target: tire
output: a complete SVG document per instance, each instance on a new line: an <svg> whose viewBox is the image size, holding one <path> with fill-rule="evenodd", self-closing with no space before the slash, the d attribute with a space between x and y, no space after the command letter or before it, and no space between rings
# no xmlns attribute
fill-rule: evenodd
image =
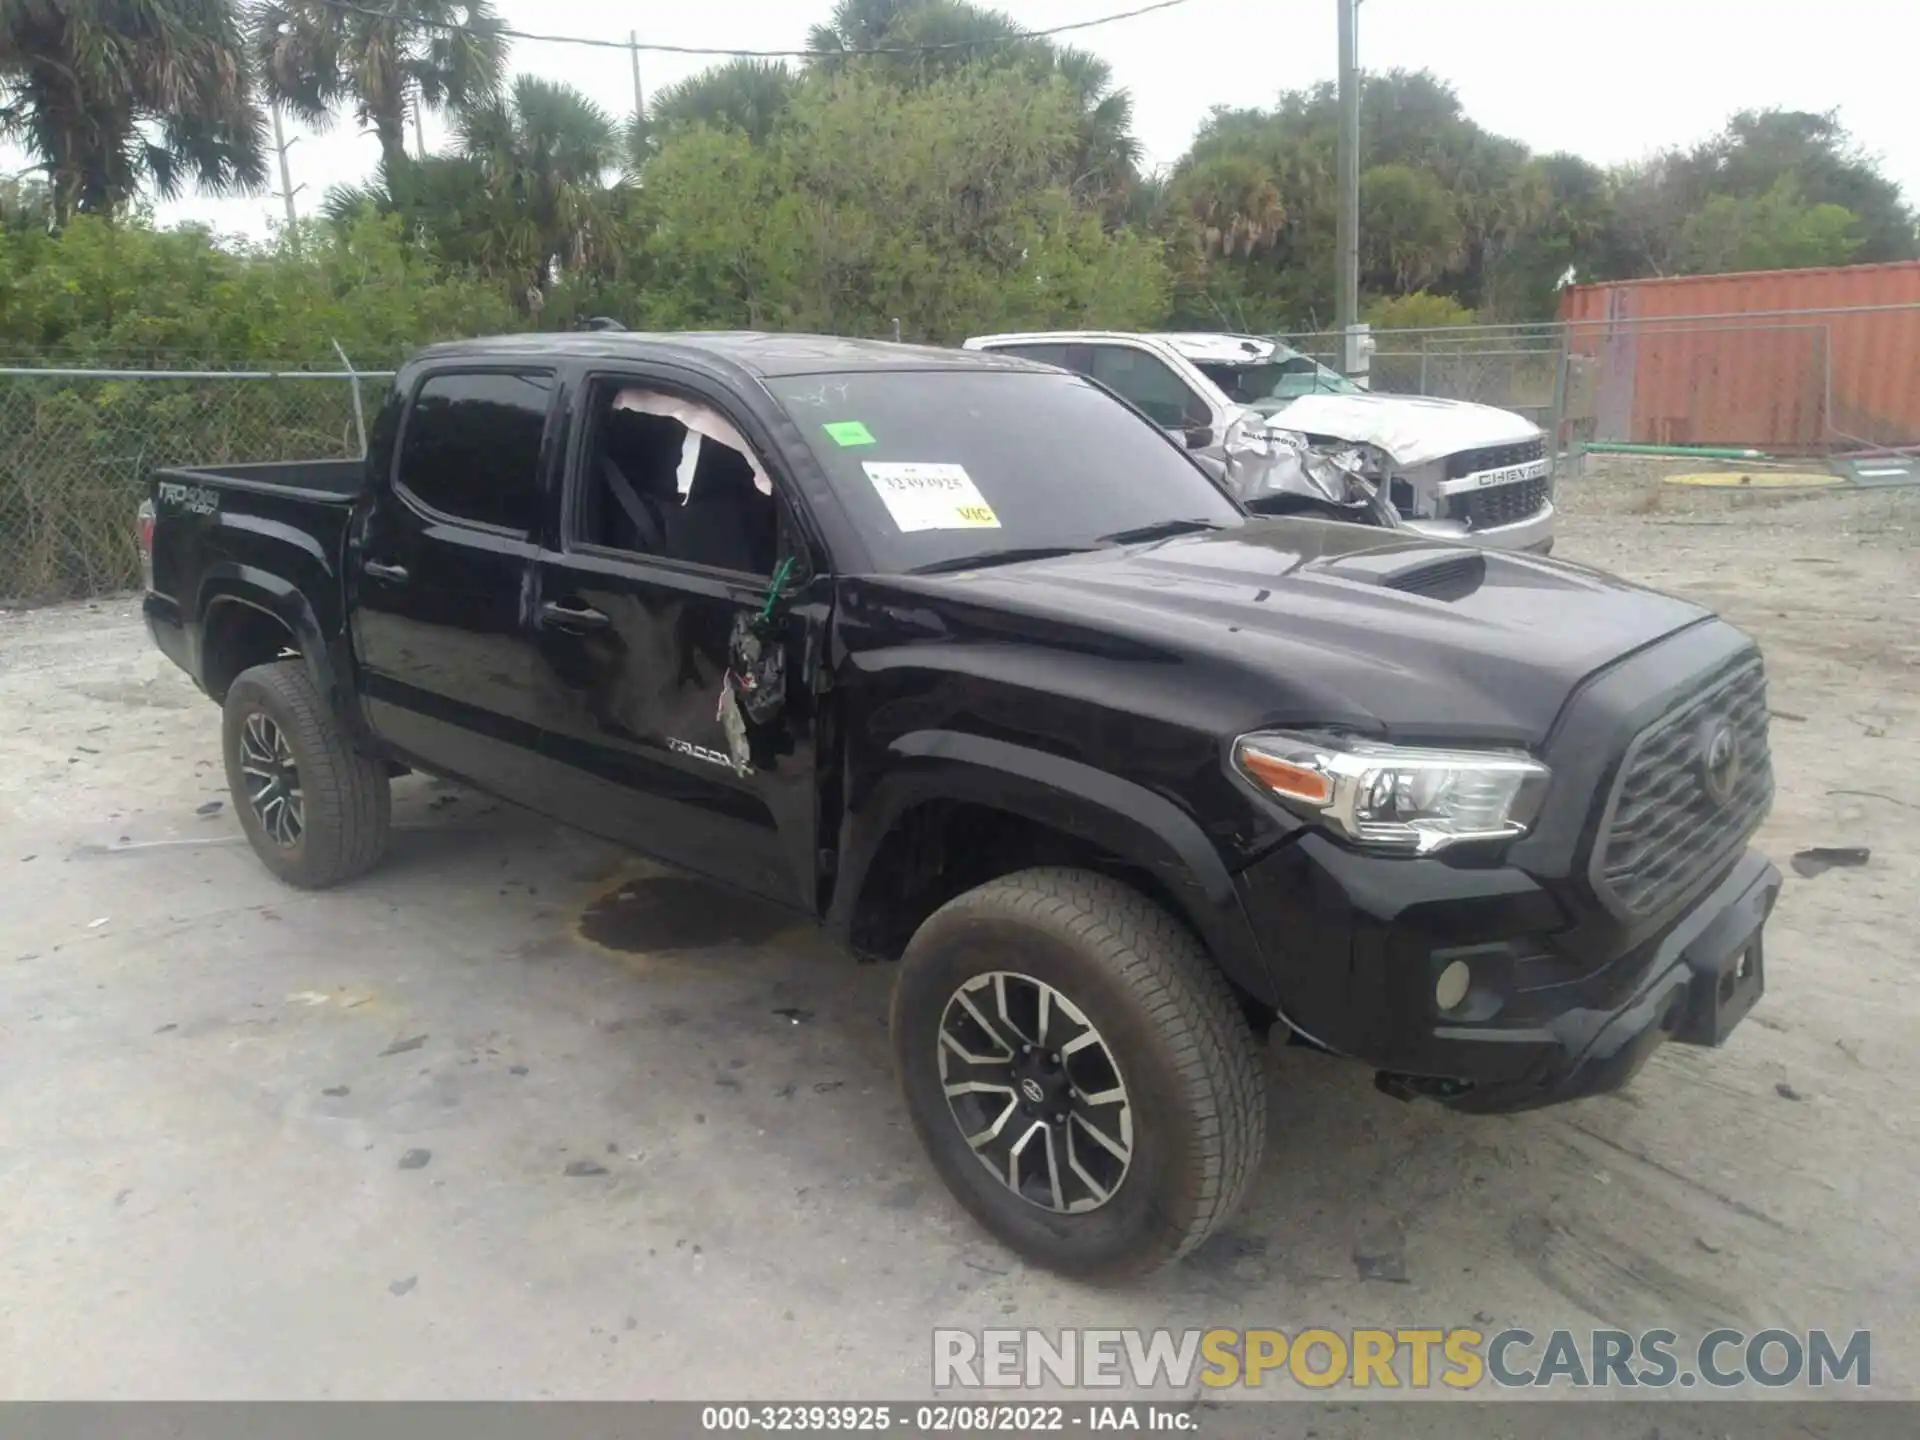
<svg viewBox="0 0 1920 1440"><path fill-rule="evenodd" d="M1185 925L1145 895L1110 877L1072 869L1031 869L994 880L950 901L923 924L906 949L892 1000L891 1031L899 1077L912 1122L941 1177L962 1205L997 1239L1036 1265L1085 1280L1113 1282L1150 1272L1189 1253L1234 1212L1257 1170L1266 1134L1266 1084L1258 1043L1224 978ZM1065 1086L1065 1125L1050 1125L1044 1156L1012 1159L1029 1199L1001 1178L998 1137L977 1153L968 1131L1001 1104L997 1050L982 1044L975 1012L986 1012L988 1039L1014 1011L1022 1037L1083 1046L1059 1067L1045 1051L1014 1057L1008 1103L1024 1104L1020 1066L1039 1063L1046 1086ZM1070 1142L1088 1177L1057 1186L1033 1169L1057 1161ZM1076 1111L1088 1115L1110 1136L1131 1128L1127 1156L1089 1142ZM1028 983L1055 991L1045 1038L1028 1000ZM1105 1050L1126 1098L1095 1110L1081 1102L1113 1093L1095 1049ZM1043 1120L1051 1100L1002 1121L1002 1136ZM985 1076L992 1083L949 1104L948 1084L970 1085ZM1042 1142L1038 1131L1023 1142L1028 1151ZM1109 1194L1098 1200L1094 1177Z"/></svg>
<svg viewBox="0 0 1920 1440"><path fill-rule="evenodd" d="M385 764L354 751L302 661L283 661L248 669L233 682L224 701L223 752L232 802L257 856L281 880L301 888L321 890L371 870L384 854L390 826L390 790ZM262 756L284 750L292 760L292 777L260 807L255 801L264 768L285 777L286 771L273 764L262 765ZM286 799L296 797L298 810L274 807L273 798ZM297 815L297 833L290 822Z"/></svg>

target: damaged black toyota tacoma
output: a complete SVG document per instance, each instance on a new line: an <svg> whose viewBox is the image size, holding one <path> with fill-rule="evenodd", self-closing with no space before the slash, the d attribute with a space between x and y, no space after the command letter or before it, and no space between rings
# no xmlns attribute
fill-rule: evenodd
<svg viewBox="0 0 1920 1440"><path fill-rule="evenodd" d="M327 887L371 868L387 840L390 776L411 769L451 777L823 922L861 956L898 962L891 1031L907 1111L952 1193L996 1236L1033 1261L1091 1279L1135 1274L1187 1253L1232 1212L1254 1180L1269 1116L1260 1038L1289 1039L1367 1064L1387 1091L1477 1112L1513 1111L1619 1088L1662 1041L1718 1045L1762 993L1762 932L1781 880L1749 843L1772 799L1763 662L1751 640L1698 606L1564 563L1321 520L1251 518L1163 432L1082 376L1011 357L802 336L602 334L491 339L427 349L399 371L364 460L158 471L141 518L151 634L224 710L225 764L238 815L263 863L293 885Z"/></svg>

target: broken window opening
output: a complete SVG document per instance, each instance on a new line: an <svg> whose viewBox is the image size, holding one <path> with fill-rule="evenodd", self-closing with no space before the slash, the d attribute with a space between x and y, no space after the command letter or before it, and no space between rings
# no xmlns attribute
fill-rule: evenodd
<svg viewBox="0 0 1920 1440"><path fill-rule="evenodd" d="M694 401L632 385L610 385L596 391L589 433L588 455L574 537L577 543L635 554L653 555L706 567L763 576L773 573L777 549L778 517L770 478L745 438L721 413Z"/></svg>

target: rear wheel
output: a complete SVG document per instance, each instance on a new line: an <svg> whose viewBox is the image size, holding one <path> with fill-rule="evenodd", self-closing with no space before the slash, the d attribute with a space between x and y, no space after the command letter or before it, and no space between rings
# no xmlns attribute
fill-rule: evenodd
<svg viewBox="0 0 1920 1440"><path fill-rule="evenodd" d="M384 854L390 822L390 793L385 764L354 752L304 664L296 659L255 667L241 674L229 688L224 705L223 734L226 771L235 809L258 857L283 881L305 888L325 888L364 873Z"/></svg>
<svg viewBox="0 0 1920 1440"><path fill-rule="evenodd" d="M1222 976L1189 931L1155 902L1120 881L1086 871L1044 868L1003 877L960 896L929 918L907 948L893 999L892 1037L903 1089L916 1130L954 1196L997 1238L1036 1264L1086 1279L1114 1280L1150 1271L1189 1252L1234 1211L1258 1165L1265 1131L1266 1095L1257 1042Z"/></svg>

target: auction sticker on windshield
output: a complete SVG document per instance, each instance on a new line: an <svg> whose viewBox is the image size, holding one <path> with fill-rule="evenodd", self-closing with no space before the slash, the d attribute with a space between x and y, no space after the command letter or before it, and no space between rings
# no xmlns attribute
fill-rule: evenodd
<svg viewBox="0 0 1920 1440"><path fill-rule="evenodd" d="M932 530L1000 528L1000 520L961 465L948 463L914 462L864 462L863 469L902 533Z"/></svg>

